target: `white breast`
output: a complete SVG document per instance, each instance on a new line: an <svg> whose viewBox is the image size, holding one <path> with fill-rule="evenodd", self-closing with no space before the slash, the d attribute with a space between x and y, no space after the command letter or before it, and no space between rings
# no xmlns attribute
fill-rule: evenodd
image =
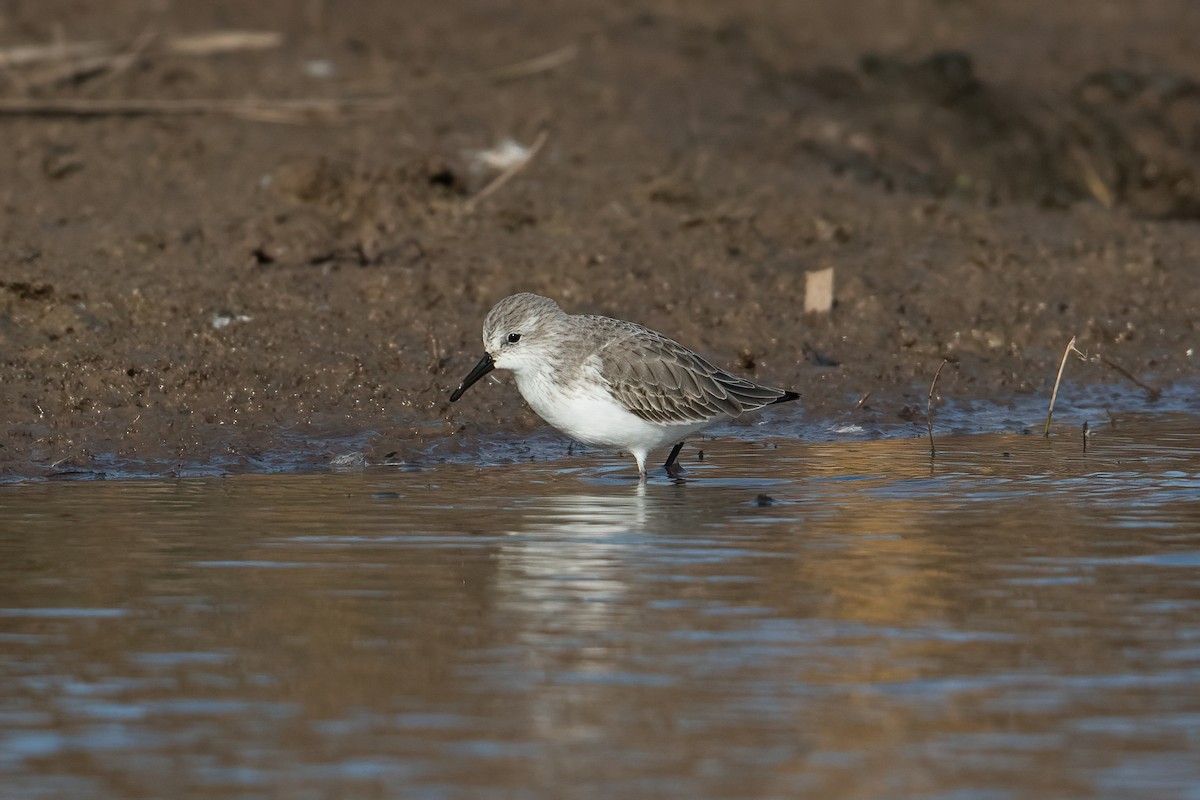
<svg viewBox="0 0 1200 800"><path fill-rule="evenodd" d="M545 421L575 440L594 446L610 446L643 453L681 440L688 435L706 427L708 423L692 423L681 425L665 425L647 421L627 410L613 399L597 374L593 380L581 380L565 386L552 381L545 373L525 373L516 375L519 390L532 409Z"/></svg>

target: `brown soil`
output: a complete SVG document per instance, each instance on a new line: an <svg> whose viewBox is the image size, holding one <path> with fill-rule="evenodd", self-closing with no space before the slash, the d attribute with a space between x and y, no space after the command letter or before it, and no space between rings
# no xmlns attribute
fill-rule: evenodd
<svg viewBox="0 0 1200 800"><path fill-rule="evenodd" d="M0 476L121 467L150 472L203 463L236 470L321 462L354 435L374 459L392 450L407 460L472 453L487 436L526 436L539 425L511 386L479 386L452 408L447 395L478 358L480 320L495 300L520 289L551 295L570 311L607 313L646 323L757 379L801 389L808 419L858 418L881 424L913 417L943 356L954 360L939 382L943 396L1004 401L1026 392L1046 396L1069 337L1157 386L1194 381L1200 284L1200 6L1191 0L975 3L968 0L636 3L582 0L556 3L178 2L41 0L0 6L0 45L173 36L229 28L281 31L282 48L208 56L173 55L154 43L113 69L54 76L55 63L0 68L0 93L29 101L390 97L384 110L347 110L341 119L268 123L220 113L100 115L6 113L0 123L0 407L7 432L0 445ZM520 174L472 208L467 202L491 177L473 168L469 154L511 137L528 145L544 128L546 145ZM835 267L836 307L822 319L802 315L805 271ZM1125 380L1095 362L1067 367L1076 382ZM557 65L524 62L551 53Z"/></svg>

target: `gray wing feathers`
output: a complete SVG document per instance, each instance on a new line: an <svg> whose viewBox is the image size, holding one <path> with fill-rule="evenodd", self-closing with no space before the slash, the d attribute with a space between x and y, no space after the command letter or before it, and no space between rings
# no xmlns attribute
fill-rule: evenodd
<svg viewBox="0 0 1200 800"><path fill-rule="evenodd" d="M640 326L613 320L613 329L605 331L606 337L596 352L601 372L616 399L638 416L649 421L664 423L704 422L720 415L734 416L778 401L790 393L783 390L759 385L726 372L676 342Z"/></svg>

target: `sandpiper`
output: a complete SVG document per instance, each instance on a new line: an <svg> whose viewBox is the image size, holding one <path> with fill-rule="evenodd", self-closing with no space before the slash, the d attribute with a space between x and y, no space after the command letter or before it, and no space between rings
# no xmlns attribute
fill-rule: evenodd
<svg viewBox="0 0 1200 800"><path fill-rule="evenodd" d="M669 476L678 477L682 471L676 463L684 438L712 424L764 406L798 399L799 393L756 384L720 369L698 354L659 333L635 323L601 316L566 314L553 299L522 292L499 301L486 316L483 328L484 355L449 398L454 403L473 384L496 368L512 370L522 397L543 420L575 440L589 445L615 447L629 451L636 460L642 480L646 475L646 456L655 449L675 443L664 466Z"/></svg>

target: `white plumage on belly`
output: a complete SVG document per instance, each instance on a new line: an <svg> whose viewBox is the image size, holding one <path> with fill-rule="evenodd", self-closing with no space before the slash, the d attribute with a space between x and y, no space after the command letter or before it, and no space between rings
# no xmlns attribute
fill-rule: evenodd
<svg viewBox="0 0 1200 800"><path fill-rule="evenodd" d="M540 372L516 373L518 389L532 409L549 424L574 439L588 445L616 447L631 451L642 469L647 454L651 451L678 442L718 420L714 420L677 424L665 424L648 421L629 411L611 396L602 377L592 370L585 370L582 379L566 384L556 382L550 373Z"/></svg>

